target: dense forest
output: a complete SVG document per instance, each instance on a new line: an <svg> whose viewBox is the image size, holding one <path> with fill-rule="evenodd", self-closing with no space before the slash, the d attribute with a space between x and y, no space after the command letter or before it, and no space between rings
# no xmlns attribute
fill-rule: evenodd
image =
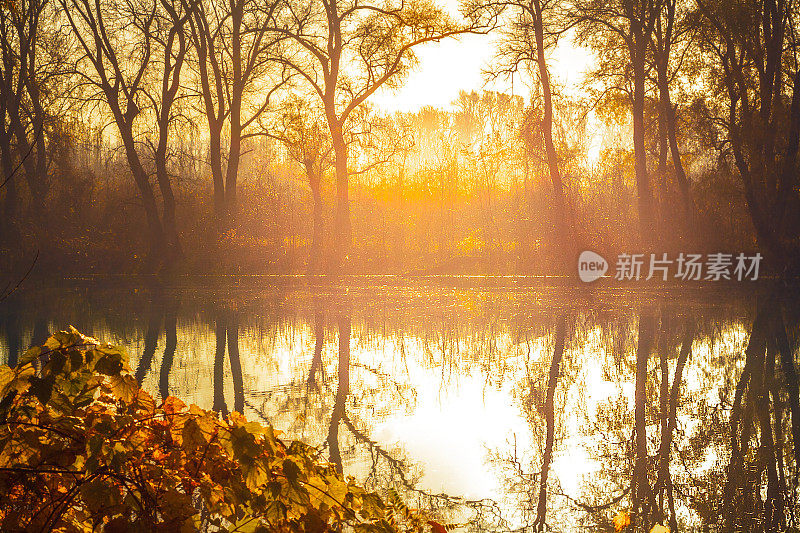
<svg viewBox="0 0 800 533"><path fill-rule="evenodd" d="M787 1L570 0L471 0L455 12L430 1L158 0L5 0L0 7L0 103L3 119L0 134L0 246L3 269L26 269L38 252L38 270L66 274L173 273L406 273L549 274L562 272L581 248L612 254L634 250L762 252L767 270L796 272L798 265L798 142L800 138L800 78L796 5ZM387 113L369 101L376 92L401 87L419 61L416 51L432 42L492 31L497 47L486 78L523 80L527 93L465 92L447 108ZM551 73L551 62L575 46L589 47L595 58L580 87L567 90ZM588 144L600 138L600 150L591 154Z"/></svg>

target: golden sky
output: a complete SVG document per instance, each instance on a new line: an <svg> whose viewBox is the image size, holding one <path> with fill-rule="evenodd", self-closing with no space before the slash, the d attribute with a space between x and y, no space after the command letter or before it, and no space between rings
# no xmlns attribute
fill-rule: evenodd
<svg viewBox="0 0 800 533"><path fill-rule="evenodd" d="M424 45L416 51L420 61L402 88L395 90L382 90L373 95L372 102L386 111L415 111L424 106L446 107L458 97L459 91L480 91L484 89L497 90L527 97L529 91L525 84L526 80L515 80L513 85L509 82L486 83L483 73L491 61L494 54L494 41L499 35L466 35L456 39L448 39L441 42ZM569 38L565 38L551 55L550 61L552 78L568 90L581 82L584 72L593 60L589 50L575 45Z"/></svg>

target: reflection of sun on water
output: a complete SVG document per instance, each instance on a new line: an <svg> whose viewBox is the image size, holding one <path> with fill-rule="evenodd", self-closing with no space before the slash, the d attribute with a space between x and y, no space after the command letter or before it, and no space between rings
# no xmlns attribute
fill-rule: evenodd
<svg viewBox="0 0 800 533"><path fill-rule="evenodd" d="M422 392L418 398L418 408L413 414L393 417L378 425L375 437L388 444L402 444L410 456L423 463L423 475L420 488L436 493L442 492L462 496L468 499L501 498L502 490L499 481L486 463L487 449L496 449L507 445L509 435L517 435L518 445L526 449L528 442L518 440L527 438L526 422L517 409L508 400L508 391L491 388L482 395L474 395L485 385L480 376L469 376L460 380L459 387L440 395Z"/></svg>

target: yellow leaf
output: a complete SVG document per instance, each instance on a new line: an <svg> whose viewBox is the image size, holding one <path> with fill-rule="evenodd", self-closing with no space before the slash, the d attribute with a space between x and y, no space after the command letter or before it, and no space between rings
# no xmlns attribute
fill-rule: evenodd
<svg viewBox="0 0 800 533"><path fill-rule="evenodd" d="M136 410L138 412L145 415L152 415L155 411L155 403L151 395L141 389L136 391L132 405Z"/></svg>
<svg viewBox="0 0 800 533"><path fill-rule="evenodd" d="M29 349L22 354L19 359L19 364L23 364L30 363L34 361L40 357L44 350L41 346L34 346Z"/></svg>
<svg viewBox="0 0 800 533"><path fill-rule="evenodd" d="M630 525L631 519L629 513L625 511L621 511L613 518L613 524L617 533L621 531Z"/></svg>
<svg viewBox="0 0 800 533"><path fill-rule="evenodd" d="M670 531L669 527L663 525L657 524L653 526L653 527L650 531L650 533L670 533Z"/></svg>
<svg viewBox="0 0 800 533"><path fill-rule="evenodd" d="M204 448L212 439L215 433L217 420L212 416L207 415L190 418L185 422L182 431L182 437L184 445L188 450L193 450L199 448Z"/></svg>
<svg viewBox="0 0 800 533"><path fill-rule="evenodd" d="M7 394L13 390L20 392L24 392L30 385L29 380L35 373L34 366L29 363L22 366L18 366L12 369L6 365L0 366L0 399L4 398Z"/></svg>
<svg viewBox="0 0 800 533"><path fill-rule="evenodd" d="M308 493L314 507L320 507L323 503L329 507L334 507L343 505L347 492L347 484L335 476L325 476L313 475L306 481L306 485L313 488Z"/></svg>
<svg viewBox="0 0 800 533"><path fill-rule="evenodd" d="M247 486L251 491L255 491L269 480L269 474L263 462L259 460L255 460L249 466L242 465L245 475L245 482Z"/></svg>
<svg viewBox="0 0 800 533"><path fill-rule="evenodd" d="M79 331L72 326L69 326L68 330L65 330L54 333L45 343L45 347L46 347L52 350L57 350L63 348L75 346L97 345L100 343L96 339L82 335Z"/></svg>
<svg viewBox="0 0 800 533"><path fill-rule="evenodd" d="M17 3L13 0L0 0L0 9L9 11L18 14L19 10Z"/></svg>
<svg viewBox="0 0 800 533"><path fill-rule="evenodd" d="M181 400L173 396L169 396L165 399L164 399L162 407L166 414L171 415L182 411L186 408L186 404Z"/></svg>
<svg viewBox="0 0 800 533"><path fill-rule="evenodd" d="M134 377L127 375L115 375L110 378L109 383L112 395L121 400L129 405L136 396L139 387Z"/></svg>

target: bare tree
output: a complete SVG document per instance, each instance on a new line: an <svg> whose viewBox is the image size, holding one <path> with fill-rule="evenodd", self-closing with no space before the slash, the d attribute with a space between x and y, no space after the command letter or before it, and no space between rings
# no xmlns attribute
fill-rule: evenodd
<svg viewBox="0 0 800 533"><path fill-rule="evenodd" d="M262 131L264 135L279 141L285 146L290 157L304 168L313 197L313 231L308 263L308 273L319 274L323 266L324 206L322 195L322 182L325 175L334 165L332 144L329 132L321 123L325 120L321 109L316 108L308 100L294 94L285 99L275 117ZM360 106L351 116L344 136L351 163L350 176L361 176L380 171L383 166L395 161L398 155L409 151L413 143L408 131L396 124L392 117L382 116L367 104Z"/></svg>
<svg viewBox="0 0 800 533"><path fill-rule="evenodd" d="M24 0L0 7L0 112L3 118L0 128L0 163L6 184L5 219L8 230L13 224L18 201L18 189L15 182L15 176L24 177L30 193L30 203L35 211L42 212L50 186L49 168L51 161L48 151L48 127L53 117L49 108L54 98L52 88L56 79L64 76L69 48L53 22L55 15L52 7L46 0Z"/></svg>
<svg viewBox="0 0 800 533"><path fill-rule="evenodd" d="M800 247L797 240L800 219L797 215L800 202L797 154L800 143L800 62L797 55L798 43L797 25L800 14L795 4L781 0L756 1L716 4L701 0L698 4L699 41L707 55L706 77L721 97L710 106L712 115L722 129L720 147L724 157L732 160L741 180L749 212L760 246L777 266L796 272L800 267Z"/></svg>
<svg viewBox="0 0 800 533"><path fill-rule="evenodd" d="M533 131L527 131L528 134L540 134L544 140L548 170L552 184L556 231L560 249L564 252L563 260L569 256L570 238L563 183L559 163L559 159L553 139L553 90L551 84L547 55L556 46L561 32L562 16L560 12L563 8L558 0L511 0L501 4L508 12L512 22L506 28L504 38L498 51L499 63L492 74L511 76L522 70L535 75L542 99L542 115L535 122Z"/></svg>
<svg viewBox="0 0 800 533"><path fill-rule="evenodd" d="M635 456L634 468L631 480L631 494L633 517L645 530L649 529L649 512L651 503L648 498L653 497L648 477L647 425L646 418L648 363L655 333L656 321L653 309L647 308L641 312L639 319L636 355L634 442Z"/></svg>
<svg viewBox="0 0 800 533"><path fill-rule="evenodd" d="M342 473L343 467L339 439L339 426L341 421L346 418L346 404L347 398L350 393L350 366L351 318L348 305L346 304L337 317L338 327L338 343L339 349L337 374L338 378L335 403L331 415L327 439L330 457L330 461L335 465L337 472Z"/></svg>
<svg viewBox="0 0 800 533"><path fill-rule="evenodd" d="M149 269L171 264L180 254L174 213L175 207L171 181L164 167L164 160L158 162L157 176L163 203L163 217L159 212L158 203L144 159L146 149L140 139L140 133L149 129L148 116L155 112L159 140L155 156L164 155L174 116L172 112L180 82L180 71L186 51L184 29L189 16L181 4L168 0L127 0L113 4L90 0L59 0L73 34L80 44L82 55L78 61L78 70L85 83L94 88L93 100L103 104L113 118L146 214L149 233ZM158 81L159 93L149 85L154 76Z"/></svg>
<svg viewBox="0 0 800 533"><path fill-rule="evenodd" d="M555 337L555 344L550 366L548 378L547 393L544 408L547 426L545 448L542 459L542 467L541 471L535 523L541 526L546 525L547 493L549 473L552 460L555 437L555 410L554 399L560 372L560 366L564 351L566 336L566 317L560 316L556 324Z"/></svg>
<svg viewBox="0 0 800 533"><path fill-rule="evenodd" d="M572 22L577 28L577 35L583 41L589 43L604 56L598 61L598 76L611 82L611 89L622 90L629 98L633 124L634 164L638 198L638 206L641 240L647 244L653 244L655 236L655 202L647 165L645 111L647 74L651 66L648 55L656 22L659 16L662 0L617 0L610 2L599 0L575 0L570 9Z"/></svg>
<svg viewBox="0 0 800 533"><path fill-rule="evenodd" d="M352 113L381 87L395 87L416 61L414 50L422 44L465 33L488 31L490 24L479 10L467 10L467 23L455 22L443 11L427 0L382 3L356 0L324 0L320 2L301 0L288 3L277 32L293 44L287 47L279 60L299 75L320 99L331 136L335 166L337 196L335 222L335 242L329 262L329 270L338 270L349 252L352 236L350 215L348 154L345 130Z"/></svg>
<svg viewBox="0 0 800 533"><path fill-rule="evenodd" d="M159 57L154 59L154 63L160 63L160 70L153 72L152 84L145 85L143 93L149 101L155 116L157 135L157 143L153 143L152 138L148 138L148 143L152 151L157 180L163 203L163 219L165 235L169 248L175 259L182 258L182 252L177 229L175 199L168 170L169 146L171 129L181 118L181 112L177 104L181 94L181 79L183 68L189 49L187 34L189 12L177 1L161 1L163 11L154 22L151 38L158 46Z"/></svg>
<svg viewBox="0 0 800 533"><path fill-rule="evenodd" d="M683 206L685 236L696 231L697 211L690 189L688 177L682 161L678 143L676 110L671 95L671 85L683 65L681 58L673 59L673 53L685 55L685 47L690 46L688 34L691 30L685 20L685 6L676 0L664 0L655 25L652 42L652 54L655 67L659 107L659 138L660 143L659 170L662 175L666 172L666 149L668 145L675 176ZM682 45L683 49L676 49L678 45Z"/></svg>
<svg viewBox="0 0 800 533"><path fill-rule="evenodd" d="M332 165L332 148L329 136L320 123L324 119L309 102L298 96L291 96L285 100L275 119L263 129L264 134L282 143L286 148L291 158L302 166L308 180L313 199L313 230L308 262L308 273L319 274L322 264L324 225L324 204L322 196L322 180L325 173Z"/></svg>
<svg viewBox="0 0 800 533"><path fill-rule="evenodd" d="M188 9L192 10L190 25L193 44L196 51L194 66L203 111L208 125L209 145L209 159L214 187L214 207L219 231L231 229L235 221L237 208L237 186L243 139L262 133L252 131L263 112L267 109L275 92L287 79L279 66L275 73L274 50L280 39L271 29L280 3L276 0L257 2L253 0L234 0L226 3L213 0L199 0L190 7L187 0L182 0Z"/></svg>

